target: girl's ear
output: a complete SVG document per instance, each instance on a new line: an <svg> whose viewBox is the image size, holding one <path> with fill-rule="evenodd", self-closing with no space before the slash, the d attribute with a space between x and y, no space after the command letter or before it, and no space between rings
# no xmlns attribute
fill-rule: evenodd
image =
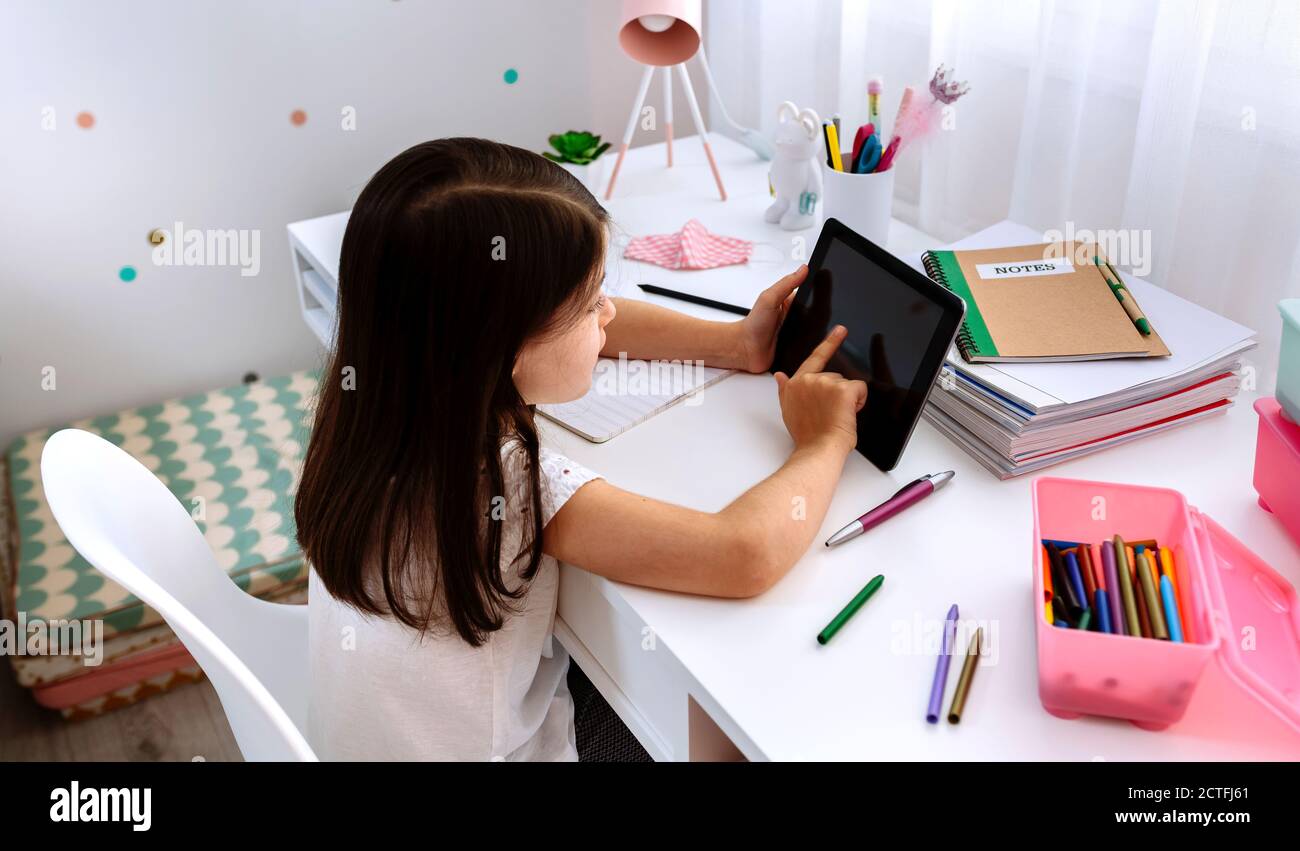
<svg viewBox="0 0 1300 851"><path fill-rule="evenodd" d="M519 374L524 365L524 361L528 351L527 345L517 353L510 374L511 380L515 387L521 398L523 398L523 392L519 385Z"/></svg>

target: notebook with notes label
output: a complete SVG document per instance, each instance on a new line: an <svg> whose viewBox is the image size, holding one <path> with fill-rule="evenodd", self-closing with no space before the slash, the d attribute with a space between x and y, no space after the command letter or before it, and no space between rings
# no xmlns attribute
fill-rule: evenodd
<svg viewBox="0 0 1300 851"><path fill-rule="evenodd" d="M1095 246L1067 242L984 249L928 252L922 258L927 276L962 297L968 309L956 343L963 358L970 363L1096 360L1101 358L1167 357L1171 353L1154 329L1161 317L1145 317L1144 334L1122 304L1125 298L1132 299L1112 267L1096 253Z"/></svg>
<svg viewBox="0 0 1300 851"><path fill-rule="evenodd" d="M538 413L592 443L603 443L679 403L689 404L699 399L696 394L731 374L732 370L704 366L696 363L677 361L653 361L601 358L593 373L592 387L583 397L568 403L537 405Z"/></svg>

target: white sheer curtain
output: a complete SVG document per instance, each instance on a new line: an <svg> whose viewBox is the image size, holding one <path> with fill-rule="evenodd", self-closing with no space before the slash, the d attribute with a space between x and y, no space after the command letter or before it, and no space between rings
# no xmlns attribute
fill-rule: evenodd
<svg viewBox="0 0 1300 851"><path fill-rule="evenodd" d="M1300 4L1294 0L1006 0L707 0L706 33L709 60L733 118L769 133L775 126L777 105L788 98L853 127L865 122L867 78L878 73L886 81L882 115L891 122L904 84L921 91L941 61L973 86L956 107L953 125L920 150L907 151L899 158L894 215L947 242L1007 217L1041 229L1133 229L1150 232L1150 280L1258 330L1261 346L1252 356L1262 390L1270 390L1275 379L1280 321L1276 301L1300 295Z"/></svg>

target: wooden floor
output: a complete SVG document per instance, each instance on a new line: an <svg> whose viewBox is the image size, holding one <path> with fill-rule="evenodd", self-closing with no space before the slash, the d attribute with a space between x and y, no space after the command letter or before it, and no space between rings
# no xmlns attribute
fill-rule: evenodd
<svg viewBox="0 0 1300 851"><path fill-rule="evenodd" d="M69 723L58 712L37 705L28 691L17 684L7 659L0 659L0 761L243 761L215 692L208 681L178 686L174 690L98 717Z"/></svg>

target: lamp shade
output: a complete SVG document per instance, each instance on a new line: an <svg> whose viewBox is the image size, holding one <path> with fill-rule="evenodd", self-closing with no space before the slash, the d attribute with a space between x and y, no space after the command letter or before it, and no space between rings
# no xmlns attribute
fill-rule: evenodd
<svg viewBox="0 0 1300 851"><path fill-rule="evenodd" d="M701 0L623 0L619 39L621 47L630 57L641 64L655 66L670 66L682 63L694 56L701 43L700 29L702 17Z"/></svg>

